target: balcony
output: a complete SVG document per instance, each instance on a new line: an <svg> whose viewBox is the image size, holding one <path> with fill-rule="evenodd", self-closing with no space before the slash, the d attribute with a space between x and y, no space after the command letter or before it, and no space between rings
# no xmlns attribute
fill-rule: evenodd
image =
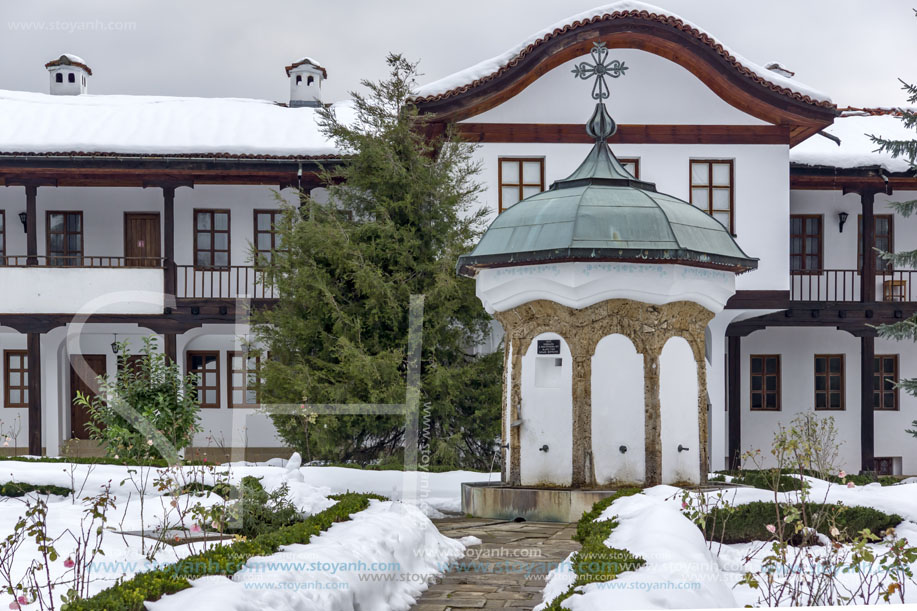
<svg viewBox="0 0 917 611"><path fill-rule="evenodd" d="M52 314L86 312L112 314L162 314L164 308L167 267L163 259L144 257L99 256L40 256L15 255L0 258L0 286L13 288L4 295L2 313L29 314ZM269 300L277 298L276 288L265 284L260 273L252 266L232 266L220 268L200 268L190 265L176 265L175 270L175 295L177 299L199 300L231 300L238 299Z"/></svg>
<svg viewBox="0 0 917 611"><path fill-rule="evenodd" d="M250 298L255 300L276 299L278 295L275 287L265 284L261 273L251 266L233 266L217 268L200 268L190 265L177 265L176 270L176 297L180 299L231 299Z"/></svg>
<svg viewBox="0 0 917 611"><path fill-rule="evenodd" d="M861 298L861 275L858 270L836 270L825 269L808 271L804 273L793 273L790 277L790 301L815 302L858 302ZM917 270L888 270L876 272L876 299L887 302L917 302L917 291L914 287L914 281L917 281Z"/></svg>
<svg viewBox="0 0 917 611"><path fill-rule="evenodd" d="M160 259L106 256L50 257L37 256L5 256L0 261L0 286L4 287L3 313L28 314L54 314L82 312L96 314L161 314L164 306L163 284L165 271Z"/></svg>

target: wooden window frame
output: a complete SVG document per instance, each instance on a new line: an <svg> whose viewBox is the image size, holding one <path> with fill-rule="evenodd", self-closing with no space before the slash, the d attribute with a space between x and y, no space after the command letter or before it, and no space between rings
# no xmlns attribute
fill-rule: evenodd
<svg viewBox="0 0 917 611"><path fill-rule="evenodd" d="M857 225L858 229L857 236L857 274L862 275L863 259L863 242L862 219L862 214L858 214L857 219ZM888 252L895 252L894 245L894 214L874 214L874 221L880 219L881 218L889 220L889 231L888 235L889 245ZM887 271L892 271L892 263L878 257L878 253L875 253L877 258L875 270L877 275ZM875 243L875 230L878 225L874 222L874 245Z"/></svg>
<svg viewBox="0 0 917 611"><path fill-rule="evenodd" d="M498 213L502 213L505 209L503 205L503 200L502 196L504 187L517 187L519 192L519 202L523 199L523 195L525 187L539 187L543 192L545 189L545 157L516 157L508 156L506 157L498 157L497 163L498 173ZM522 163L538 162L540 165L540 184L528 183L524 183ZM504 183L502 167L504 162L514 162L520 164L519 171L519 183Z"/></svg>
<svg viewBox="0 0 917 611"><path fill-rule="evenodd" d="M248 356L243 351L227 351L226 367L227 379L227 403L230 408L244 408L251 409L259 407L261 402L260 391L256 387L256 403L235 403L233 399L233 391L242 390L244 400L249 387L248 377L251 372L257 376L260 371L261 361L260 355ZM245 381L243 387L236 387L233 383L233 373L243 373ZM243 370L238 370L233 369L233 360L236 356L243 359ZM246 367L246 362L248 358L255 358L256 363L254 372L249 371Z"/></svg>
<svg viewBox="0 0 917 611"><path fill-rule="evenodd" d="M640 180L640 158L636 157L627 157L625 158L619 158L618 161L623 165L627 163L632 163L635 167L634 177Z"/></svg>
<svg viewBox="0 0 917 611"><path fill-rule="evenodd" d="M781 400L782 392L781 375L782 377L781 355L777 354L751 354L749 358L749 410L757 412L777 412L782 411L782 404ZM776 359L777 368L775 374L768 374L766 370L766 365L767 359ZM753 363L754 359L762 359L762 369L760 374L753 373ZM768 377L772 377L776 379L776 387L775 391L768 391L766 383ZM753 387L752 379L756 377L761 377L761 389L756 391ZM772 393L775 397L775 407L767 407L766 397ZM754 407L754 396L758 394L761 398L761 407Z"/></svg>
<svg viewBox="0 0 917 611"><path fill-rule="evenodd" d="M6 261L7 240L6 231L6 219L4 210L0 210L0 265L5 265Z"/></svg>
<svg viewBox="0 0 917 611"><path fill-rule="evenodd" d="M279 209L255 209L253 212L253 244L256 254L261 255L271 252L276 251L277 239L277 232L275 228L276 219L282 215L283 211ZM267 231L258 229L258 214L271 214L271 230ZM269 251L264 251L258 248L258 238L260 234L266 234L270 235L271 247Z"/></svg>
<svg viewBox="0 0 917 611"><path fill-rule="evenodd" d="M83 211L69 210L50 210L46 212L46 260L49 267L54 259L59 258L71 261L71 265L65 265L65 267L78 267L82 265L82 261L85 257L86 243L85 243ZM66 246L65 255L52 255L51 242L52 233L50 220L53 215L60 214L65 215L65 231L61 234L61 232L53 232L54 235L63 235ZM80 251L78 255L71 254L69 250L69 236L78 232L70 232L66 230L68 223L66 215L78 215L80 219L79 225L80 229L78 233L80 237Z"/></svg>
<svg viewBox="0 0 917 611"><path fill-rule="evenodd" d="M891 391L886 391L882 389L881 384L882 380L890 374L884 370L885 359L891 359L894 364L891 376L896 385L899 380L900 363L898 354L892 354L878 355L874 356L875 362L873 378L873 397L874 395L873 407L875 411L900 411L899 389L896 387ZM888 407L884 406L884 395L888 392L893 392L893 407ZM879 385L875 384L878 377Z"/></svg>
<svg viewBox="0 0 917 611"><path fill-rule="evenodd" d="M722 189L725 187L715 187L713 184L713 168L714 164L724 164L729 166L729 185L728 189L729 195L729 227L727 228L732 236L736 236L735 227L735 166L734 159L711 159L691 158L689 161L689 202L694 206L693 197L693 193L694 189L707 189L708 205L705 212L712 217L714 212L726 212L725 210L717 209L713 210L713 193L715 189ZM708 169L708 185L695 185L693 182L693 174L692 170L694 164L706 164Z"/></svg>
<svg viewBox="0 0 917 611"><path fill-rule="evenodd" d="M825 377L825 391L819 391L817 387L817 383L813 383L814 395L815 399L814 406L815 411L846 411L846 361L845 354L840 354L818 354L814 355L813 368L814 377L813 382L820 376ZM831 391L830 382L832 375L830 371L830 359L839 357L841 362L839 374L833 374L840 378L840 407L834 408L830 406L830 393L839 391ZM820 357L826 359L826 368L823 374L817 373L817 361ZM825 394L825 407L818 407L818 394Z"/></svg>
<svg viewBox="0 0 917 611"><path fill-rule="evenodd" d="M221 406L221 395L220 388L221 386L219 378L220 372L220 351L216 350L196 350L186 352L186 372L192 374L204 371L192 368L192 358L198 356L203 357L216 356L215 371L217 378L215 386L207 386L203 385L204 379L203 375L200 376L200 384L196 385L196 390L198 398L198 404L201 409L219 409ZM201 399L202 391L212 389L216 392L216 399L215 403L204 403Z"/></svg>
<svg viewBox="0 0 917 611"><path fill-rule="evenodd" d="M818 214L791 214L790 217L791 224L790 229L790 261L794 255L792 251L792 241L794 237L798 237L802 239L802 252L795 256L800 256L802 260L802 267L799 269L792 269L792 263L790 273L794 275L809 275L822 273L824 260L824 215ZM819 219L819 231L817 235L818 241L818 251L816 255L809 254L806 248L806 239L814 236L806 233L807 220L814 218ZM792 220L797 218L801 219L803 229L801 234L794 234L792 231ZM818 265L814 268L810 268L806 267L806 259L810 256L816 256L818 260Z"/></svg>
<svg viewBox="0 0 917 611"><path fill-rule="evenodd" d="M29 407L28 399L17 403L13 403L10 398L10 390L14 388L20 391L20 399L29 392L29 386L27 382L21 383L26 379L22 374L28 375L29 371L28 356L28 350L4 350L3 359L4 408L25 408ZM10 356L21 356L23 366L19 369L14 370L10 368ZM13 372L19 372L21 376L20 381L20 385L14 387L10 385L10 374Z"/></svg>
<svg viewBox="0 0 917 611"><path fill-rule="evenodd" d="M217 209L195 208L192 215L193 229L193 246L194 268L204 270L225 270L230 269L232 264L231 255L231 211L228 209ZM214 264L215 258L215 254L219 252L224 252L223 249L214 249L214 237L216 233L225 233L227 236L227 243L226 247L227 263L225 266ZM227 216L227 226L226 230L215 230L214 214L225 213ZM211 228L207 230L198 229L197 219L199 214L209 214L211 219ZM201 249L198 245L198 235L201 233L210 233L210 249ZM198 254L202 252L209 252L211 263L209 266L198 264Z"/></svg>

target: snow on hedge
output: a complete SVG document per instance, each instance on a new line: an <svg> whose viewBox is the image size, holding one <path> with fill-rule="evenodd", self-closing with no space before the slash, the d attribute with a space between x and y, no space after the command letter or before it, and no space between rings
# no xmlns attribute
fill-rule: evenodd
<svg viewBox="0 0 917 611"><path fill-rule="evenodd" d="M290 108L270 101L250 99L114 95L55 96L38 93L0 90L0 153L105 153L169 155L219 154L242 155L298 156L334 155L340 152L319 132L316 108L307 107ZM345 122L353 115L353 107L349 100L333 106Z"/></svg>
<svg viewBox="0 0 917 611"><path fill-rule="evenodd" d="M914 131L906 129L900 119L894 116L844 116L836 118L833 124L824 131L841 139L841 145L819 135L812 136L803 142L790 149L790 162L815 166L828 166L842 168L852 168L878 166L890 172L903 172L911 169L909 163L903 158L894 159L886 153L876 153L877 145L867 136L870 134L889 139L914 140L917 136Z"/></svg>
<svg viewBox="0 0 917 611"><path fill-rule="evenodd" d="M617 11L645 11L659 15L669 16L677 19L701 32L705 30L674 13L647 3L631 0L625 0L590 9L563 19L529 36L503 53L443 78L419 87L414 94L418 97L423 97L439 95L492 74L507 64L529 45L558 29L562 29L577 21L587 20ZM828 95L748 60L717 40L730 55L741 64L759 76L777 86L786 88L819 101L832 101Z"/></svg>
<svg viewBox="0 0 917 611"><path fill-rule="evenodd" d="M352 520L336 524L304 545L289 545L277 554L249 559L244 568L230 579L222 576L205 577L191 582L193 587L145 605L149 611L184 611L188 609L219 609L223 611L260 611L266 609L293 611L407 611L427 587L427 582L441 573L443 567L463 556L465 547L462 543L441 535L431 521L416 507L402 503L373 501L368 509L352 516Z"/></svg>

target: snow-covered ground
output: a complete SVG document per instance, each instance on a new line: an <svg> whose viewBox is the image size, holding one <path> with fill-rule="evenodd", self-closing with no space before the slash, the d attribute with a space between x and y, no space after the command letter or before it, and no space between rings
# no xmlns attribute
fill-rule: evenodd
<svg viewBox="0 0 917 611"><path fill-rule="evenodd" d="M335 504L329 495L345 491L379 493L400 502L376 502L352 522L339 524L306 546L292 546L283 553L330 562L364 561L402 567L398 572L413 576L402 580L349 583L359 575L354 571L321 577L321 570L313 574L312 583L339 583L337 588L298 594L293 591L253 593L247 597L229 592L258 586L235 585L223 578L221 585L238 606L200 606L195 602L191 608L250 609L349 608L325 604L340 597L359 602L361 609L401 609L426 586L420 575L428 577L435 567L446 565L465 549L462 543L440 536L428 516L437 517L441 511L459 511L462 481L486 481L489 475L470 472L427 473L423 472L373 471L327 467L300 467L278 458L266 463L239 463L208 467L185 467L171 472L171 477L180 482L196 481L209 484L224 478L235 484L247 475L257 477L268 492L287 483L290 499L304 515L316 513ZM102 548L105 554L95 564L90 595L109 587L115 580L163 565L203 550L205 544L165 545L152 552L142 547L140 536L118 534L122 531L157 530L164 523L174 525L183 518L185 529L194 527L194 517L183 511L197 503L207 506L222 501L218 496L172 495L156 482L170 473L166 469L0 460L0 483L13 481L75 488L76 495L48 497L47 533L53 538L63 535L56 545L61 557L50 565L52 579L67 572L65 561L71 556L74 545L66 531L78 532L83 518L84 498L100 494L109 485L115 506L108 512L108 527L120 532L106 532ZM24 500L36 498L31 494L21 499L0 497L0 540L8 536L26 509ZM17 553L12 572L17 577L38 554L37 545L28 539ZM220 580L199 580L187 596L212 595ZM291 575L281 572L268 576L270 581L285 582ZM389 606L367 606L377 595L390 602ZM258 574L242 575L240 583L259 580ZM287 600L304 600L265 606L264 600ZM0 595L0 607L8 603L6 595ZM299 572L295 581L304 581ZM23 604L22 609L38 608ZM67 592L63 586L57 596Z"/></svg>
<svg viewBox="0 0 917 611"><path fill-rule="evenodd" d="M758 606L758 592L745 585L737 585L745 573L761 571L762 560L772 552L765 541L709 547L697 526L682 513L682 489L670 486L656 486L636 495L616 500L598 519L616 519L619 523L606 541L607 546L627 550L645 560L646 564L635 571L623 573L614 581L586 585L564 602L565 607L575 611L594 611L612 609L727 608ZM905 519L896 529L897 535L917 546L917 482L884 487L877 484L849 487L809 477L811 501L871 507L901 516ZM774 502L773 492L750 488L737 488L726 491L725 500L733 506L757 501ZM566 591L574 581L570 570L558 570L551 573L545 588L546 599L550 600ZM912 584L905 597L908 603L917 603L917 588ZM780 493L778 499L793 502L795 493ZM871 547L880 553L889 547L881 543ZM852 574L840 578L851 584L855 578ZM818 547L807 548L816 555L822 553ZM917 563L911 568L917 573Z"/></svg>
<svg viewBox="0 0 917 611"><path fill-rule="evenodd" d="M465 545L440 534L430 520L414 506L398 502L372 501L370 508L355 515L352 520L335 525L305 545L290 545L272 556L251 558L244 568L230 579L220 576L207 577L192 581L193 587L146 606L151 611L184 611L188 609L218 609L222 611L259 611L267 609L290 611L407 611L442 567L464 555Z"/></svg>

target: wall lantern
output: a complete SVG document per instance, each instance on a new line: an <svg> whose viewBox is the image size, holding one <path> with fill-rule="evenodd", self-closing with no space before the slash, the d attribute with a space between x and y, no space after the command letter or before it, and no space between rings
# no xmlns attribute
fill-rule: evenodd
<svg viewBox="0 0 917 611"><path fill-rule="evenodd" d="M114 340L111 345L112 352L117 355L119 352L120 347L117 341L117 334L114 334Z"/></svg>
<svg viewBox="0 0 917 611"><path fill-rule="evenodd" d="M23 231L27 233L27 226L28 216L26 212L20 212L18 215L23 227Z"/></svg>
<svg viewBox="0 0 917 611"><path fill-rule="evenodd" d="M847 221L849 214L845 212L838 213L839 227L839 232L843 232L844 225Z"/></svg>

